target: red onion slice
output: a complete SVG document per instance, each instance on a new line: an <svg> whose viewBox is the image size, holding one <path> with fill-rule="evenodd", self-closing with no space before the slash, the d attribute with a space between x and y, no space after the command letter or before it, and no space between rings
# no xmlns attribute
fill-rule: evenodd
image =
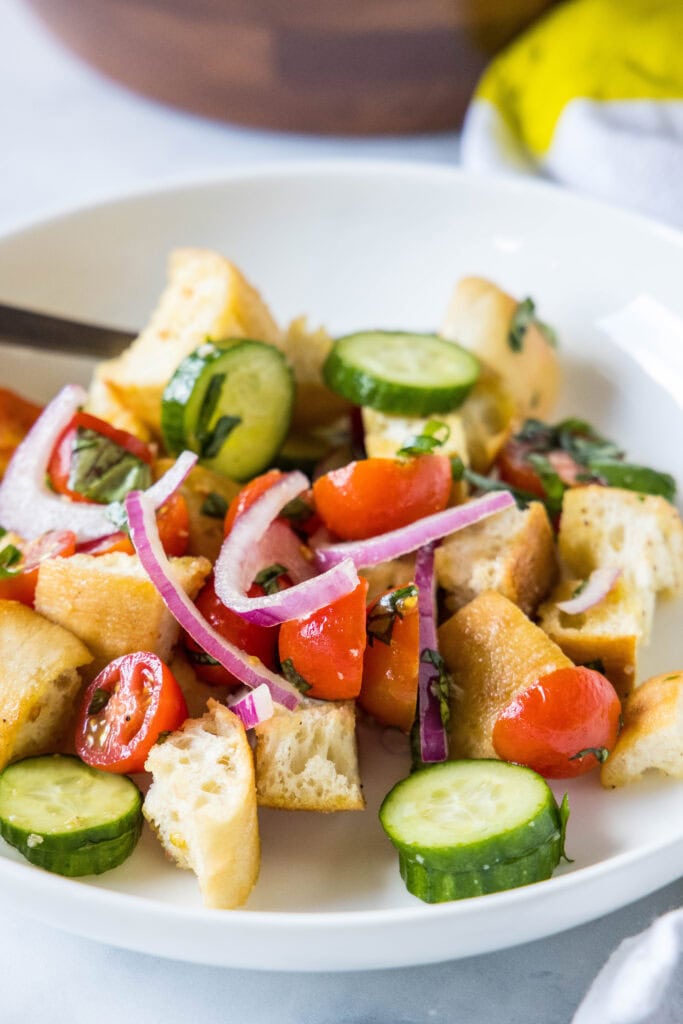
<svg viewBox="0 0 683 1024"><path fill-rule="evenodd" d="M415 570L415 582L418 589L419 638L420 661L418 685L418 712L421 760L425 763L441 762L446 760L448 752L446 732L441 715L439 695L436 689L439 676L439 668L424 655L430 651L439 659L436 625L436 611L434 561L434 544L427 544L417 551Z"/></svg>
<svg viewBox="0 0 683 1024"><path fill-rule="evenodd" d="M508 491L496 491L458 506L451 507L418 520L408 525L368 539L316 547L316 562L321 569L329 569L349 559L357 569L373 566L399 557L484 519L515 504L513 496Z"/></svg>
<svg viewBox="0 0 683 1024"><path fill-rule="evenodd" d="M229 709L241 719L245 729L250 729L273 716L273 699L267 685L261 684L248 693L228 704Z"/></svg>
<svg viewBox="0 0 683 1024"><path fill-rule="evenodd" d="M351 592L359 583L357 571L350 560L341 560L329 571L302 581L290 588L262 597L248 598L246 593L259 568L261 540L284 506L308 487L308 481L302 473L294 472L281 477L249 508L238 517L224 542L214 568L215 591L224 604L247 620L262 625L269 626L309 615Z"/></svg>
<svg viewBox="0 0 683 1024"><path fill-rule="evenodd" d="M30 540L52 530L68 529L74 532L79 543L96 540L113 532L114 524L107 514L107 506L75 502L50 490L45 483L49 461L57 439L87 399L85 390L77 385L66 385L45 408L12 457L0 486L0 525ZM149 489L156 507L160 507L175 491L197 460L192 452L183 453L167 473Z"/></svg>
<svg viewBox="0 0 683 1024"><path fill-rule="evenodd" d="M622 572L619 568L604 567L594 570L574 597L557 603L556 607L561 611L571 615L576 615L586 612L604 600L614 587Z"/></svg>
<svg viewBox="0 0 683 1024"><path fill-rule="evenodd" d="M248 655L225 639L206 621L186 594L173 578L169 562L161 545L152 502L139 490L127 495L125 504L129 519L131 538L141 563L173 616L182 628L212 657L243 683L253 689L262 684L267 686L273 700L292 710L300 703L301 695L291 684L266 668L258 659Z"/></svg>

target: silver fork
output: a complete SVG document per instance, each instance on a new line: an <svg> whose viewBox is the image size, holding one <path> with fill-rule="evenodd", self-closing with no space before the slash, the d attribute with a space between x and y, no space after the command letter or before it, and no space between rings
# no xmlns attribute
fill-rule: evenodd
<svg viewBox="0 0 683 1024"><path fill-rule="evenodd" d="M103 358L109 358L119 355L130 343L136 334L106 326L86 323L15 307L0 303L0 344L9 344L57 352Z"/></svg>

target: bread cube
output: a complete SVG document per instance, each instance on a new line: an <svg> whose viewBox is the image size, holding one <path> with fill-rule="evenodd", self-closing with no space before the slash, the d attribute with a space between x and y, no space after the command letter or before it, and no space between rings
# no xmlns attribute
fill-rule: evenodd
<svg viewBox="0 0 683 1024"><path fill-rule="evenodd" d="M559 553L571 576L585 580L593 570L602 567L619 567L638 593L641 606L641 634L645 643L649 639L656 595L675 596L683 589L683 524L676 508L662 497L639 494L623 489L592 485L567 490L564 496L559 535Z"/></svg>
<svg viewBox="0 0 683 1024"><path fill-rule="evenodd" d="M256 741L255 761L258 804L269 807L326 812L363 809L365 805L360 782L355 725L355 708L352 701L338 702L304 702L294 711L278 710L273 717L255 727Z"/></svg>
<svg viewBox="0 0 683 1024"><path fill-rule="evenodd" d="M533 501L524 511L514 506L455 533L445 539L435 552L435 567L439 586L445 590L445 607L453 613L485 590L495 590L516 604L528 615L534 612L539 602L548 592L557 574L557 567L553 532L544 505Z"/></svg>
<svg viewBox="0 0 683 1024"><path fill-rule="evenodd" d="M151 437L150 430L136 414L123 403L106 379L111 366L115 365L113 360L112 363L104 362L98 364L92 378L85 407L85 411L106 421L116 428L127 431L147 443Z"/></svg>
<svg viewBox="0 0 683 1024"><path fill-rule="evenodd" d="M490 281L476 277L466 277L458 283L451 298L441 329L443 336L458 343L475 354L481 361L498 374L507 390L514 400L520 418L534 417L545 420L552 411L559 391L560 372L556 351L534 319L529 324L518 347L511 345L510 330L519 302Z"/></svg>
<svg viewBox="0 0 683 1024"><path fill-rule="evenodd" d="M452 678L450 728L450 758L498 758L492 742L493 728L498 717L511 700L549 673L573 665L557 645L512 602L495 591L485 591L443 623L438 632L439 648Z"/></svg>
<svg viewBox="0 0 683 1024"><path fill-rule="evenodd" d="M642 603L636 589L622 577L602 601L584 613L572 615L558 609L556 604L570 599L582 581L566 580L560 583L550 597L539 609L539 625L575 664L581 665L596 661L602 662L605 674L623 701L636 684L637 656L643 617Z"/></svg>
<svg viewBox="0 0 683 1024"><path fill-rule="evenodd" d="M207 515L202 510L209 495L215 495L228 505L239 492L242 485L201 465L196 464L178 489L186 502L189 518L187 555L202 556L215 563L224 538L223 522L225 517ZM155 481L173 466L174 459L161 459L154 462L153 468Z"/></svg>
<svg viewBox="0 0 683 1024"><path fill-rule="evenodd" d="M85 671L86 678L92 679L115 658L134 651L151 651L167 662L179 635L179 627L140 563L137 557L117 552L100 556L77 554L68 558L47 559L40 564L35 604L36 610L47 618L75 634L91 651L93 659ZM169 560L177 581L191 598L195 597L212 568L207 559L184 557Z"/></svg>
<svg viewBox="0 0 683 1024"><path fill-rule="evenodd" d="M374 566L361 569L359 575L368 580L368 591L366 599L368 605L386 591L403 586L414 581L415 569L415 554L409 554Z"/></svg>
<svg viewBox="0 0 683 1024"><path fill-rule="evenodd" d="M252 754L241 721L223 705L211 699L208 712L200 718L187 720L181 728L151 749L144 768L152 774L152 783L144 800L143 813L157 834L167 854L179 867L192 870L197 876L204 903L211 908L230 909L244 904L257 879L260 865L260 849Z"/></svg>
<svg viewBox="0 0 683 1024"><path fill-rule="evenodd" d="M351 405L346 399L327 388L322 378L322 367L332 347L333 341L323 326L316 329L309 328L306 317L302 316L293 320L287 329L279 345L292 367L296 383L296 392L292 420L292 430L304 434L313 429L330 425L350 411Z"/></svg>
<svg viewBox="0 0 683 1024"><path fill-rule="evenodd" d="M55 751L72 721L81 684L80 670L92 661L92 656L83 643L68 631L54 624L23 604L2 600L0 604L0 770L11 761L27 756Z"/></svg>
<svg viewBox="0 0 683 1024"><path fill-rule="evenodd" d="M683 671L660 674L648 680L634 690L626 701L623 710L623 727L614 747L601 769L601 782L605 787L614 788L639 780L650 769L683 779Z"/></svg>
<svg viewBox="0 0 683 1024"><path fill-rule="evenodd" d="M259 294L247 281L235 266L222 256L212 251L190 248L174 250L169 259L169 281L147 326L121 357L105 364L102 376L121 404L127 408L156 434L160 434L161 397L167 383L181 361L207 339L249 338L277 344L281 341L281 332Z"/></svg>

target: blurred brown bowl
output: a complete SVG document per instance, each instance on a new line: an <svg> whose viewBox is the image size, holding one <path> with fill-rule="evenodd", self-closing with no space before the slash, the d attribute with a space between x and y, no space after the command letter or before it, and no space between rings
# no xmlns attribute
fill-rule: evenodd
<svg viewBox="0 0 683 1024"><path fill-rule="evenodd" d="M490 57L554 0L27 0L51 28L73 50L109 76L150 97L210 117L255 126L296 131L350 134L409 132L454 128L460 123L476 80Z"/></svg>

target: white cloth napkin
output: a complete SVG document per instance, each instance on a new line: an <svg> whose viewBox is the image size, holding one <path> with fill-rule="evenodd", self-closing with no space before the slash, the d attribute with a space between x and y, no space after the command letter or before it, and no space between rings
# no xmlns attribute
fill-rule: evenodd
<svg viewBox="0 0 683 1024"><path fill-rule="evenodd" d="M666 914L640 935L624 940L607 962L596 978L573 1018L572 1024L680 1024L683 1020L683 908Z"/></svg>
<svg viewBox="0 0 683 1024"><path fill-rule="evenodd" d="M462 160L466 168L483 173L533 174L548 177L583 192L647 214L683 228L683 65L679 57L683 34L683 3L679 0L572 0L556 6L494 60L481 79L467 115L462 136Z"/></svg>

